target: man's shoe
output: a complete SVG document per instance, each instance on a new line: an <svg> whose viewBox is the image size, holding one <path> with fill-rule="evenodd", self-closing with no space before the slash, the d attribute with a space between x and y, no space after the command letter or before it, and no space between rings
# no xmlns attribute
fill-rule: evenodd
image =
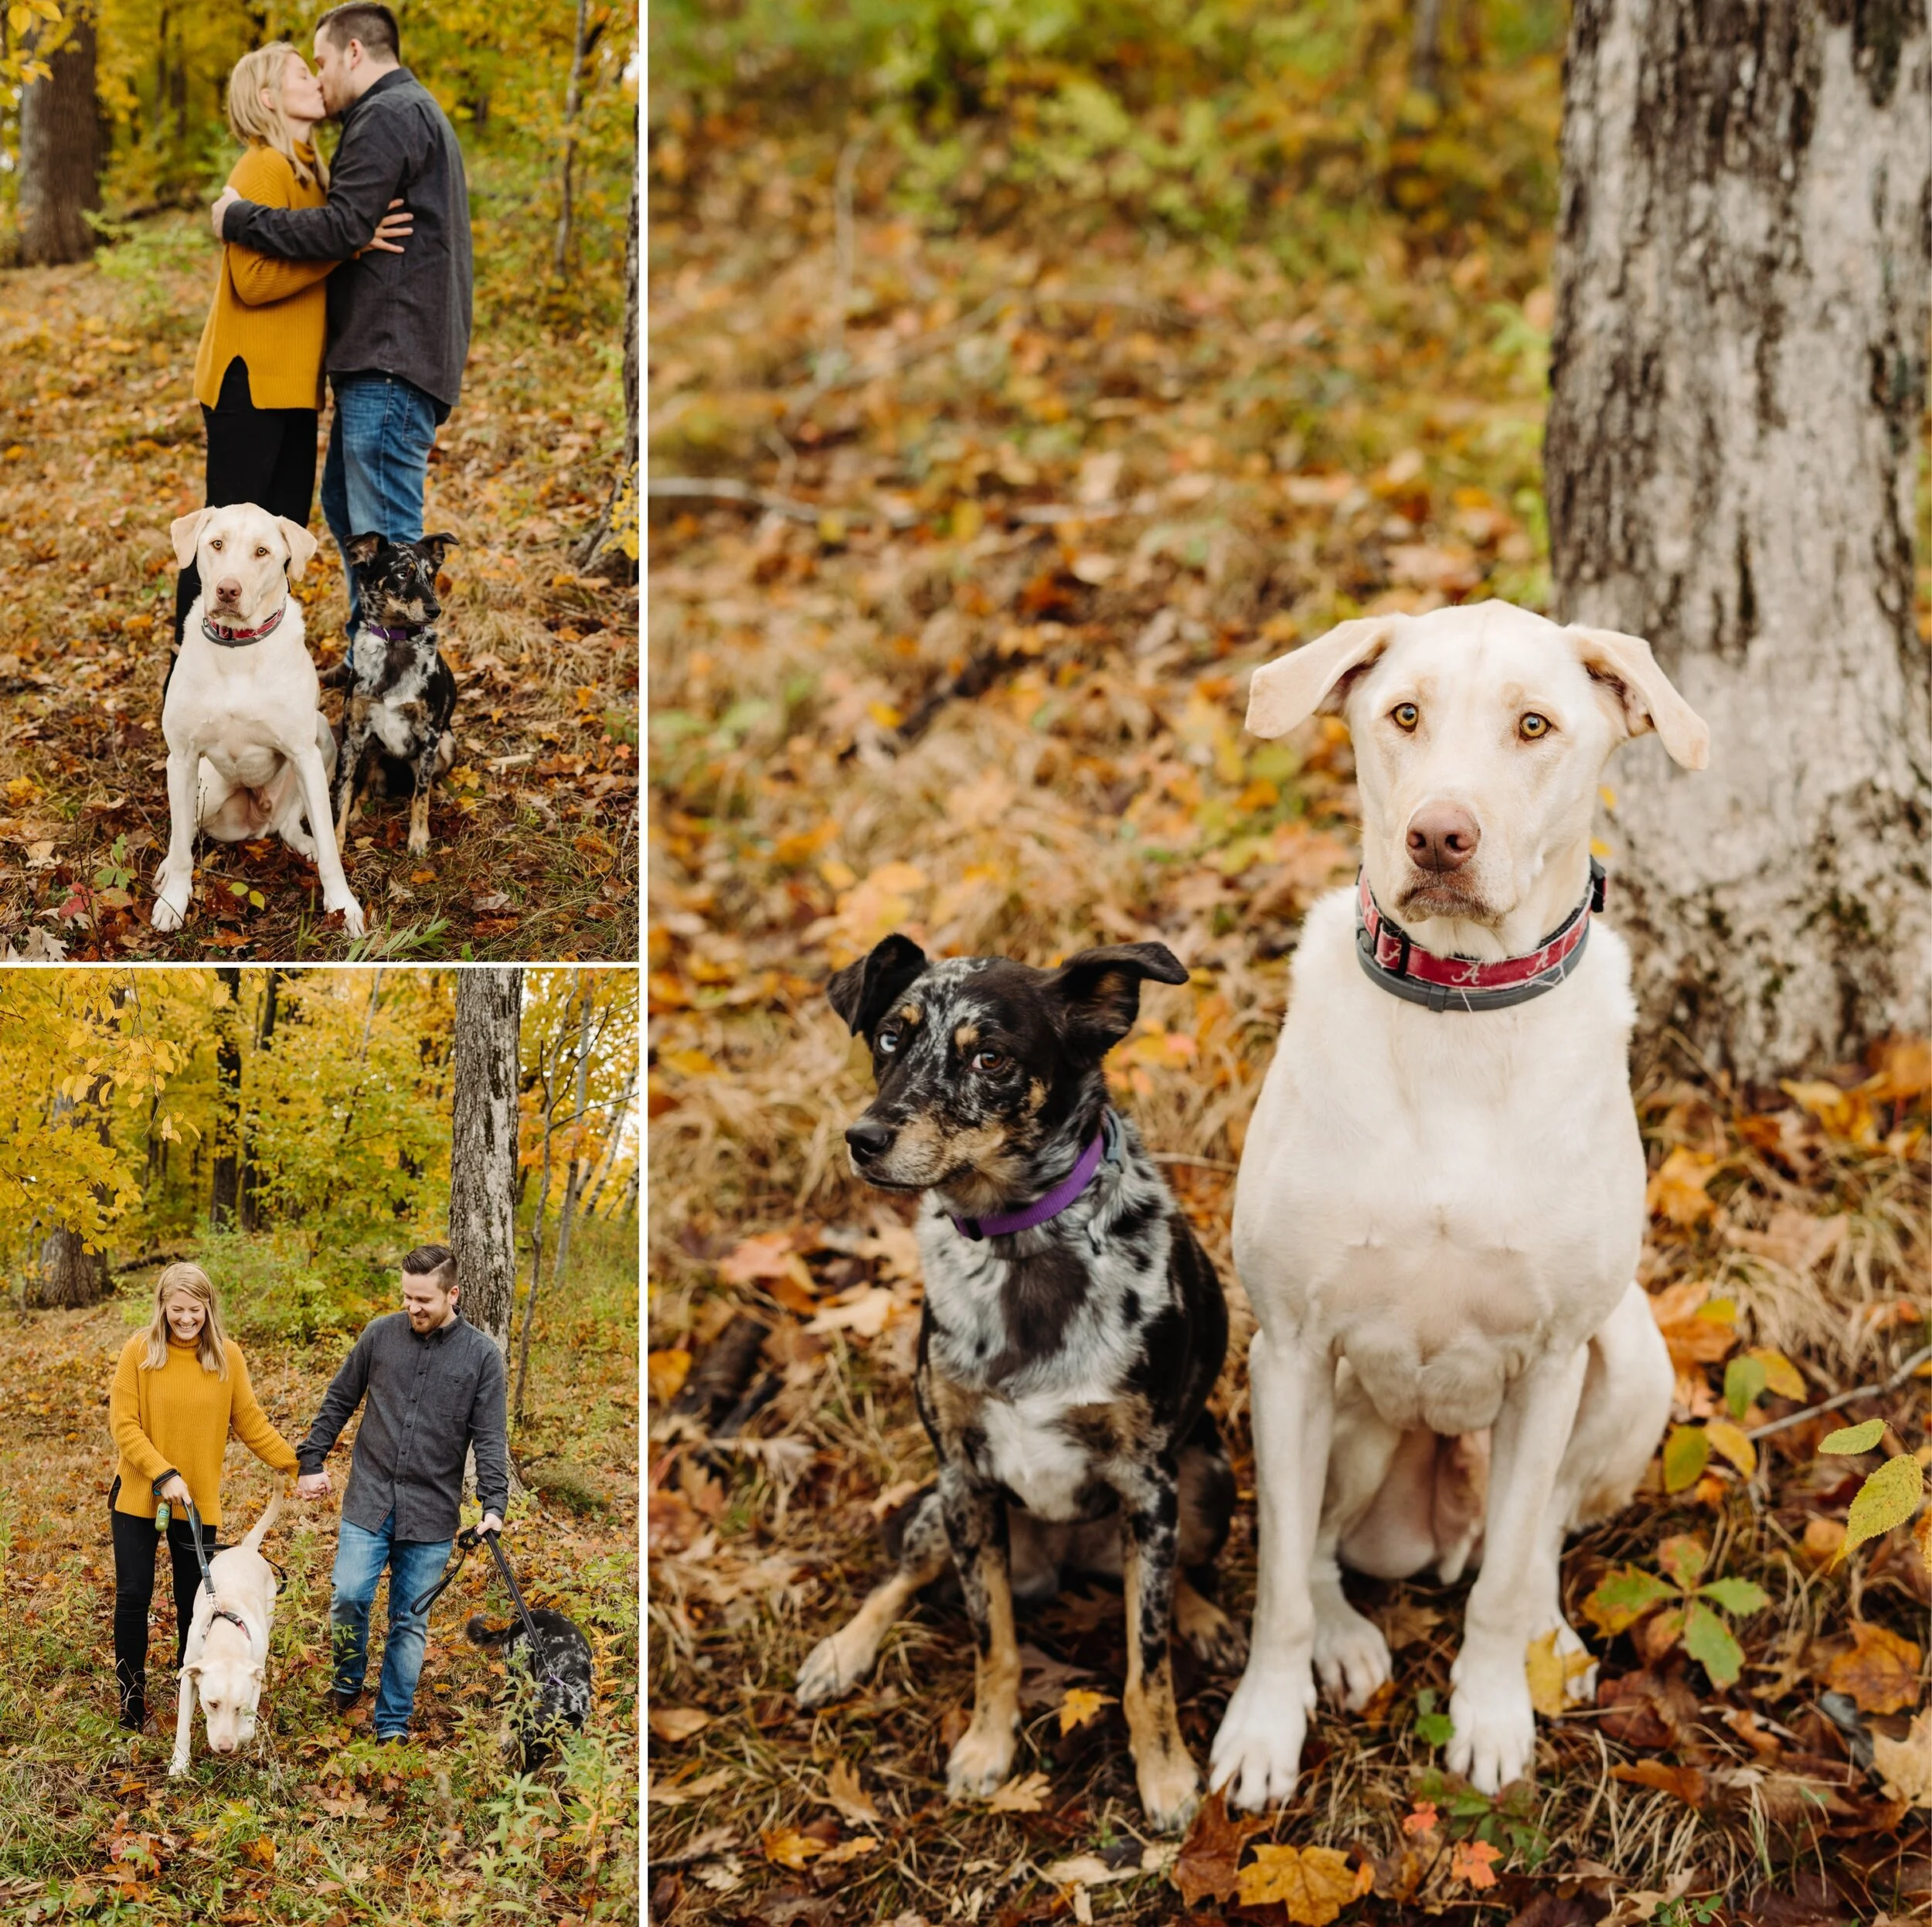
<svg viewBox="0 0 1932 1927"><path fill-rule="evenodd" d="M338 1714L346 1714L355 1706L362 1697L364 1689L359 1688L346 1692L340 1689L332 1688L330 1697L335 1709Z"/></svg>
<svg viewBox="0 0 1932 1927"><path fill-rule="evenodd" d="M398 1732L384 1735L379 1735L377 1738L379 1745L400 1745L406 1743L407 1735L404 1733Z"/></svg>

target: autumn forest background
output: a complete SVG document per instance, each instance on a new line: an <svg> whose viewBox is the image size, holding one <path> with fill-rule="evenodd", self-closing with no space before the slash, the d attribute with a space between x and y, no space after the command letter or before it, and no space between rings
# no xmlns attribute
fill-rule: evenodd
<svg viewBox="0 0 1932 1927"><path fill-rule="evenodd" d="M0 1912L14 1921L325 1923L522 1918L581 1922L636 1918L638 982L633 972L223 969L12 971L0 982L0 1245L8 1283L0 1364L0 1579L10 1605L0 1658ZM226 1762L197 1747L187 1781L165 1778L174 1728L172 1593L158 1586L151 1646L149 1731L131 1741L116 1728L111 1626L114 1573L104 1510L114 1459L105 1408L118 1351L151 1318L159 1268L190 1258L209 1273L263 1406L284 1437L298 1439L362 1324L397 1307L400 1258L423 1241L451 1242L465 1280L464 1314L507 1347L516 1477L505 1546L530 1602L566 1612L592 1642L596 1698L587 1729L545 1773L516 1775L498 1751L502 1666L462 1642L470 1613L502 1623L514 1609L486 1561L472 1559L435 1609L413 1743L379 1750L362 1707L338 1718L325 1693L334 1505L291 1507L265 1547L284 1567L258 1746ZM252 1521L277 1480L237 1446L226 1464L227 1517ZM495 1052L507 1103L493 1149L475 1067ZM502 1243L485 1234L488 1187L500 1182Z"/></svg>
<svg viewBox="0 0 1932 1927"><path fill-rule="evenodd" d="M1931 1897L1927 1713L1926 648L1932 640L1924 260L1932 91L1923 21L1909 10L1355 0L660 0L650 22L650 1899L672 1922L1406 1921L1449 1917L1552 1927L1899 1919ZM1224 1598L1248 1611L1253 1590L1247 1313L1228 1260L1233 1176L1312 897L1352 873L1357 809L1346 727L1332 718L1276 744L1244 734L1246 681L1258 666L1338 620L1495 597L1650 637L1725 753L1699 778L1672 778L1641 744L1611 767L1601 826L1615 922L1634 935L1645 1016L1631 1067L1651 1172L1641 1272L1678 1372L1672 1422L1636 1503L1566 1549L1564 1607L1601 1663L1597 1703L1542 1721L1535 1779L1491 1799L1446 1772L1448 1671L1465 1589L1349 1581L1384 1629L1396 1677L1362 1715L1324 1711L1293 1800L1257 1823L1209 1803L1185 1841L1148 1835L1117 1702L1124 1667L1118 1592L1097 1581L1022 1615L1022 1734L1012 1780L989 1805L947 1805L943 1765L971 1699L971 1639L957 1598L934 1595L887 1638L875 1677L803 1714L791 1697L809 1649L887 1570L879 1524L931 1475L912 1404L917 1255L897 1202L859 1186L842 1156L870 1086L861 1053L826 1005L828 974L896 928L933 951L1047 962L1080 947L1154 938L1192 973L1151 990L1112 1078L1229 1288L1236 1324L1217 1399L1244 1500L1223 1562ZM1175 1650L1182 1729L1198 1761L1234 1685ZM1813 189L1814 165L1891 144L1889 195ZM1806 221L1842 213L1890 225L1825 236ZM1855 353L1820 317L1872 331Z"/></svg>
<svg viewBox="0 0 1932 1927"><path fill-rule="evenodd" d="M205 214L238 153L222 111L225 78L240 53L279 37L309 53L319 8L145 0L18 0L0 11L0 943L44 958L342 956L349 946L321 924L313 868L278 843L204 849L196 912L182 934L164 940L148 926L151 879L167 837L159 716L175 572L166 525L202 501L202 428L191 376L218 260ZM636 954L636 669L635 315L636 9L602 0L549 0L541 6L399 5L403 59L452 118L468 168L476 270L473 347L463 396L431 458L428 525L454 532L444 651L458 678L457 762L438 789L428 859L409 859L393 812L379 812L345 857L372 926L356 956L631 958ZM324 666L339 655L346 608L340 560L327 540L299 590L312 652Z"/></svg>

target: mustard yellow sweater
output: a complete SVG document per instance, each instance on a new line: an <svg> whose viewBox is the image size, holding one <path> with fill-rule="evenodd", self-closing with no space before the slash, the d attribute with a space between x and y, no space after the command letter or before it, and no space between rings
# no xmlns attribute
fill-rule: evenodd
<svg viewBox="0 0 1932 1927"><path fill-rule="evenodd" d="M215 297L199 346L195 376L195 397L204 407L215 407L229 363L239 355L247 368L251 400L257 409L320 408L323 400L323 366L326 335L326 277L337 262L282 260L239 245L224 243ZM228 182L243 198L264 206L304 208L324 205L327 192L318 181L300 184L288 158L270 148L250 148L236 164ZM298 149L307 162L313 158L306 148Z"/></svg>
<svg viewBox="0 0 1932 1927"><path fill-rule="evenodd" d="M172 1470L184 1478L204 1523L217 1527L221 1522L220 1489L225 1445L230 1432L251 1451L278 1472L293 1472L298 1468L296 1452L273 1426L255 1398L241 1351L232 1340L226 1343L226 1377L203 1370L196 1347L168 1340L167 1363L159 1372L143 1368L148 1339L145 1333L130 1338L120 1357L110 1397L110 1428L119 1453L120 1490L114 1508L119 1512L152 1519L158 1507L153 1483Z"/></svg>

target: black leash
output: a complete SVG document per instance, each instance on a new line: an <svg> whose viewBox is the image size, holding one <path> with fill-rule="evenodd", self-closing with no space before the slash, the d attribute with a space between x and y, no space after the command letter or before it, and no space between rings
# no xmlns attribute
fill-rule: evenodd
<svg viewBox="0 0 1932 1927"><path fill-rule="evenodd" d="M454 1580L469 1554L481 1543L488 1543L495 1563L515 1605L530 1650L532 1666L539 1666L551 1684L567 1691L567 1684L557 1677L549 1662L535 1622L499 1544L498 1533L482 1534L477 1527L465 1527L457 1536L453 1555L436 1584L412 1602L411 1614L422 1614Z"/></svg>
<svg viewBox="0 0 1932 1927"><path fill-rule="evenodd" d="M202 1577L202 1582L210 1598L212 1619L226 1619L248 1633L247 1622L236 1612L219 1607L202 1534L202 1524L191 1496L186 1503L193 1545Z"/></svg>

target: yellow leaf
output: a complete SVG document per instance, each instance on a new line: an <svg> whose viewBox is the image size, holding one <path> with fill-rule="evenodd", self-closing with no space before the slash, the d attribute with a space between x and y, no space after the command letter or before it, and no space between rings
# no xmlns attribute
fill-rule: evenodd
<svg viewBox="0 0 1932 1927"><path fill-rule="evenodd" d="M826 1843L792 1829L781 1828L762 1834L761 1840L765 1857L773 1864L794 1871L803 1871L810 1859L827 1853Z"/></svg>
<svg viewBox="0 0 1932 1927"><path fill-rule="evenodd" d="M841 1864L879 1850L879 1843L875 1837L861 1835L846 1840L823 1854L817 1861L817 1870L821 1870Z"/></svg>
<svg viewBox="0 0 1932 1927"><path fill-rule="evenodd" d="M1652 1215L1661 1214L1682 1228L1692 1228L1713 1214L1716 1204L1706 1193L1706 1186L1717 1169L1716 1162L1680 1146L1672 1150L1658 1170L1650 1179L1647 1191L1647 1207Z"/></svg>
<svg viewBox="0 0 1932 1927"><path fill-rule="evenodd" d="M651 1394L667 1406L682 1387L692 1362L692 1353L680 1347L650 1352L647 1360L648 1377Z"/></svg>
<svg viewBox="0 0 1932 1927"><path fill-rule="evenodd" d="M1902 1453L1869 1476L1855 1496L1848 1511L1846 1536L1838 1555L1841 1561L1856 1545L1885 1533L1912 1517L1923 1491L1923 1472L1915 1458Z"/></svg>
<svg viewBox="0 0 1932 1927"><path fill-rule="evenodd" d="M1714 1418L1707 1422L1704 1431L1709 1445L1723 1455L1748 1477L1755 1471L1758 1458L1754 1444L1740 1428L1727 1420Z"/></svg>
<svg viewBox="0 0 1932 1927"><path fill-rule="evenodd" d="M1051 1789L1051 1782L1045 1773L1036 1772L1009 1780L994 1792L988 1802L990 1811L1028 1813L1041 1812Z"/></svg>
<svg viewBox="0 0 1932 1927"><path fill-rule="evenodd" d="M1918 1703L1923 1653L1917 1644L1877 1625L1855 1620L1851 1626L1854 1648L1832 1660L1826 1670L1825 1682L1834 1690L1849 1696L1862 1713L1886 1714L1911 1710Z"/></svg>
<svg viewBox="0 0 1932 1927"><path fill-rule="evenodd" d="M867 713L872 721L883 730L889 731L898 730L904 720L903 714L896 708L883 701L873 700L866 704Z"/></svg>
<svg viewBox="0 0 1932 1927"><path fill-rule="evenodd" d="M1557 1634L1554 1628L1529 1643L1525 1666L1535 1711L1550 1719L1563 1715L1574 1696L1569 1691L1569 1681L1586 1676L1594 1663L1588 1653L1560 1653L1557 1650Z"/></svg>
<svg viewBox="0 0 1932 1927"><path fill-rule="evenodd" d="M1237 1878L1238 1898L1242 1905L1258 1906L1279 1901L1285 1905L1287 1920L1299 1927L1327 1927L1357 1895L1356 1874L1345 1854L1332 1848L1264 1845L1257 1847L1255 1861L1240 1870Z"/></svg>
<svg viewBox="0 0 1932 1927"><path fill-rule="evenodd" d="M1692 1426L1674 1426L1663 1448L1662 1459L1665 1488L1668 1493L1682 1492L1696 1483L1708 1462L1710 1442L1702 1429Z"/></svg>
<svg viewBox="0 0 1932 1927"><path fill-rule="evenodd" d="M658 1061L660 1067L672 1070L685 1077L693 1078L716 1075L719 1069L714 1061L704 1051L692 1047L659 1050Z"/></svg>
<svg viewBox="0 0 1932 1927"><path fill-rule="evenodd" d="M1063 1735L1089 1723L1105 1706L1112 1703L1109 1696L1083 1688L1070 1687L1066 1690L1058 1711L1060 1731Z"/></svg>
<svg viewBox="0 0 1932 1927"><path fill-rule="evenodd" d="M1932 1811L1932 1707L1916 1715L1906 1739L1900 1742L1875 1733L1872 1740L1874 1765L1884 1782L1883 1790L1888 1798L1904 1800L1914 1808Z"/></svg>
<svg viewBox="0 0 1932 1927"><path fill-rule="evenodd" d="M1753 1347L1747 1353L1764 1367L1767 1388L1778 1397L1794 1400L1802 1399L1807 1393L1804 1379L1791 1361L1780 1352L1766 1348Z"/></svg>

